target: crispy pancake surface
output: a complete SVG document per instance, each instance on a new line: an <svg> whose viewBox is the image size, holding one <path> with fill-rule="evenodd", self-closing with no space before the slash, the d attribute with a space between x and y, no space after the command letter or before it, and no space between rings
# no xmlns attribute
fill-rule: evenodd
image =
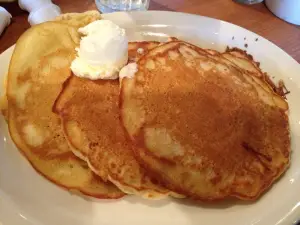
<svg viewBox="0 0 300 225"><path fill-rule="evenodd" d="M56 22L48 22L33 27L23 34L17 43L10 63L7 87L8 109L8 124L11 137L19 149L26 157L37 171L48 179L57 184L68 189L74 189L91 196L102 198L118 198L124 195L121 191L112 184L104 182L93 174L85 163L73 155L64 137L59 117L52 112L52 106L62 87L63 82L70 76L70 71L69 67L71 62L75 56L75 48L79 43L80 38L77 32L77 28L69 25Z"/></svg>
<svg viewBox="0 0 300 225"><path fill-rule="evenodd" d="M71 26L77 29L86 25L96 20L102 19L101 18L100 14L98 11L90 10L92 11L87 11L83 13L70 13L62 14L53 19L55 20L53 21L63 24L67 24L65 25ZM7 104L8 106L6 94L7 78L7 77L6 75L3 81L3 96L0 97L0 109L3 116L7 119L7 111L8 109Z"/></svg>
<svg viewBox="0 0 300 225"><path fill-rule="evenodd" d="M119 109L118 105L119 97L119 81L102 80L94 81L73 76L64 84L64 89L57 100L54 109L61 117L65 135L75 154L88 162L90 168L104 180L109 180L126 193L140 195L146 198L160 198L170 194L170 192L149 178L145 171L136 160L133 154L134 146L126 138L124 130L119 119ZM129 45L129 57L134 61L142 56L140 49L143 49L143 53L147 52L158 45L158 42L131 42Z"/></svg>
<svg viewBox="0 0 300 225"><path fill-rule="evenodd" d="M246 200L256 199L282 174L289 165L290 151L290 144L289 127L287 114L288 106L284 99L274 92L264 80L250 73L225 57L204 50L183 42L169 42L152 50L138 61L138 71L132 79L126 78L122 80L120 102L122 122L131 138L140 148L136 148L134 152L140 163L146 167L148 172L157 177L171 190L195 199L206 200L222 199L226 197L234 197Z"/></svg>
<svg viewBox="0 0 300 225"><path fill-rule="evenodd" d="M167 193L167 190L152 183L133 156L133 150L134 146L126 139L125 133L119 121L119 110L118 106L119 92L119 84L118 80L112 81L107 81L103 80L93 81L72 76L65 85L64 89L56 103L56 110L59 112L62 119L65 135L71 145L80 152L84 152L85 159L88 161L90 168L104 180L110 180L122 190L131 194L138 194L145 197L154 198L160 193L155 191L161 191L161 194Z"/></svg>
<svg viewBox="0 0 300 225"><path fill-rule="evenodd" d="M81 159L85 161L87 161L87 153L89 149L89 147L81 144L83 141L87 140L87 139L83 133L78 130L74 124L75 123L68 122L70 123L63 123L62 126L67 138L66 137L67 140L74 154ZM143 55L147 53L152 49L156 47L160 44L160 42L150 41L145 41L141 42L129 42L128 45L128 50L129 62L135 62L139 60ZM60 110L68 99L68 98L59 96L57 102L57 104L53 107L54 111L58 111L56 109ZM63 89L70 89L70 85L67 81ZM64 93L64 91L61 92Z"/></svg>
<svg viewBox="0 0 300 225"><path fill-rule="evenodd" d="M155 41L143 41L139 42L129 42L128 45L128 50L129 62L137 62L142 56L146 54L152 49L156 47L162 43Z"/></svg>

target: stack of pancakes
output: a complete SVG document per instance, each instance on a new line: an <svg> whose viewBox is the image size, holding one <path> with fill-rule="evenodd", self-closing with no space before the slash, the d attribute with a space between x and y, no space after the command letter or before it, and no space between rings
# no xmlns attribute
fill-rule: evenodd
<svg viewBox="0 0 300 225"><path fill-rule="evenodd" d="M290 142L288 116L287 117L288 105L284 99L270 83L265 74L261 72L257 64L243 51L236 49L229 49L223 54L209 50L205 50L184 42L174 41L160 46L154 49L138 61L138 71L133 79L124 78L121 84L120 105L122 122L133 142L138 146L134 153L138 161L157 179L168 189L194 199L207 200L221 199L231 196L243 199L255 199L275 181L285 170L289 164L290 152Z"/></svg>
<svg viewBox="0 0 300 225"><path fill-rule="evenodd" d="M75 47L78 46L80 37L77 31L79 27L99 18L98 13L61 16L58 21L45 23L31 28L18 40L10 65L7 84L7 107L2 107L4 113L8 112L7 119L12 139L36 170L53 182L68 189L74 189L91 196L102 198L119 198L126 194L132 194L153 199L169 196L205 200L223 199L229 196L247 200L258 198L289 166L290 149L289 127L287 114L288 106L280 91L260 69L258 64L246 53L238 49L227 49L225 53L203 49L185 42L173 39L166 43L152 42L129 42L129 61L137 63L138 71L133 78L124 78L120 81L116 80L90 80L74 76L70 70L70 64L75 57ZM41 47L34 48L32 39L40 43Z"/></svg>

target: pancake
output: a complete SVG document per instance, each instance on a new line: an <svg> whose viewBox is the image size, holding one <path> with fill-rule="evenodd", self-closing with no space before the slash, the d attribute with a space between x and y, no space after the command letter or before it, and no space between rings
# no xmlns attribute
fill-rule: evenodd
<svg viewBox="0 0 300 225"><path fill-rule="evenodd" d="M119 119L119 109L118 105L119 93L119 81L101 80L94 81L86 79L82 79L72 75L64 85L64 88L57 100L53 110L61 116L65 136L76 155L82 159L86 160L91 169L105 181L110 181L126 193L139 195L145 198L157 199L171 194L176 195L158 184L146 174L145 170L141 167L134 157L133 153L134 147L126 138L125 133ZM141 55L141 48L143 53L147 52L158 45L158 42L133 42L129 44L129 58L136 61Z"/></svg>
<svg viewBox="0 0 300 225"><path fill-rule="evenodd" d="M275 102L279 107L287 110L288 108L287 102L283 99L288 92L286 92L286 89L282 81L279 82L278 86L276 86L266 73L262 72L259 67L259 63L255 62L252 56L248 55L245 51L237 48L227 48L224 53L220 53L215 50L207 49L202 49L189 43L184 43L195 51L202 56L208 57L210 59L215 60L222 63L235 70L238 70L248 82L252 82L256 88L259 94L265 96L260 96L266 98L271 98L270 101ZM265 95L266 91L269 95ZM230 56L227 55L230 54Z"/></svg>
<svg viewBox="0 0 300 225"><path fill-rule="evenodd" d="M26 31L17 42L10 64L7 85L8 113L8 121L9 131L12 139L16 145L37 171L45 177L58 185L70 190L77 190L88 195L101 198L119 198L125 194L112 184L103 181L92 173L89 169L86 163L74 156L68 145L64 136L59 117L52 112L52 106L62 87L63 82L70 76L70 63L75 57L75 47L78 46L80 38L76 27L56 22L48 22L35 26Z"/></svg>
<svg viewBox="0 0 300 225"><path fill-rule="evenodd" d="M142 56L146 54L152 49L156 47L162 43L155 41L142 41L140 42L129 42L128 46L128 50L129 62L135 62L139 60Z"/></svg>
<svg viewBox="0 0 300 225"><path fill-rule="evenodd" d="M288 92L285 87L282 81L279 81L278 85L275 85L273 81L270 78L267 73L262 72L260 68L260 63L254 61L253 57L245 51L238 48L231 48L227 47L226 51L222 53L219 53L218 51L210 49L205 49L206 52L214 58L216 57L220 60L226 64L230 64L230 65L235 67L240 70L244 73L248 73L252 76L259 78L259 80L258 80L254 78L256 80L263 86L270 86L264 89L267 91L271 91L271 89L280 96L285 97Z"/></svg>
<svg viewBox="0 0 300 225"><path fill-rule="evenodd" d="M101 18L99 11L95 10L92 10L81 13L68 13L62 14L53 19L55 20L53 21L63 24L67 24L65 25L71 26L77 29L81 27L83 27L92 22L96 20L102 19Z"/></svg>
<svg viewBox="0 0 300 225"><path fill-rule="evenodd" d="M62 24L66 24L66 25L75 27L76 29L84 26L96 20L101 19L100 13L98 11L92 10L91 11L87 11L83 13L70 13L62 14L53 19L55 20L54 21ZM5 119L7 119L7 108L8 102L7 104L6 89L7 77L6 75L3 81L3 94L0 98L0 108L1 112Z"/></svg>
<svg viewBox="0 0 300 225"><path fill-rule="evenodd" d="M254 87L259 87L257 90L258 94L262 95L266 98L272 98L272 101L275 101L278 106L284 109L288 109L287 103L284 99L286 94L284 83L282 86L282 81L280 81L278 86L276 86L266 73L262 72L259 67L259 63L255 62L252 56L247 54L246 52L240 49L236 48L227 48L224 53L220 53L214 50L205 50L197 47L188 43L184 43L187 45L199 54L206 56L211 59L221 62L243 74L244 78L251 82L255 84ZM264 95L265 92L269 92L269 95ZM263 89L263 91L259 91Z"/></svg>
<svg viewBox="0 0 300 225"><path fill-rule="evenodd" d="M138 61L138 71L132 79L124 78L121 84L120 105L122 122L129 136L138 147L134 149L135 156L151 175L156 178L171 190L196 200L215 200L233 197L245 200L257 199L286 169L289 165L290 159L290 140L288 118L287 114L288 106L282 97L275 93L263 79L247 71L226 58L183 42L169 42L152 50Z"/></svg>
<svg viewBox="0 0 300 225"><path fill-rule="evenodd" d="M132 154L134 146L126 140L125 134L119 120L118 100L119 96L119 83L117 80L111 81L100 80L94 81L71 76L65 85L63 91L57 101L54 109L59 113L62 119L65 135L71 145L80 152L84 152L84 157L88 162L91 169L104 180L112 182L123 191L129 194L135 194L140 195L146 198L159 198L161 194L167 193L167 190L156 185L149 179Z"/></svg>
<svg viewBox="0 0 300 225"><path fill-rule="evenodd" d="M137 62L141 57L145 55L152 49L160 45L164 44L164 42L152 41L138 41L136 42L129 42L128 47L129 63L132 62ZM174 37L169 37L167 41L168 42L174 41L178 41L178 39Z"/></svg>
<svg viewBox="0 0 300 225"><path fill-rule="evenodd" d="M87 161L87 153L89 149L89 147L85 147L81 144L86 138L83 133L79 132L78 131L78 130L74 124L75 123L63 123L62 126L68 143L70 148L71 148L73 153L82 160ZM145 54L149 52L152 49L156 47L160 44L160 42L152 41L144 41L142 42L129 42L128 45L128 50L129 62L135 62ZM59 100L59 104L55 105L53 108L54 111L58 111L55 109L59 107L64 104L65 100L63 101L63 97Z"/></svg>
<svg viewBox="0 0 300 225"><path fill-rule="evenodd" d="M260 67L260 63L256 62L250 54L247 54L247 52L237 48L229 48L227 47L226 51L221 55L226 58L240 68L249 73L259 78L264 81L265 85L269 86L268 90L272 89L274 92L283 97L285 97L288 91L286 89L282 81L279 81L278 85L275 85L268 75L268 74L261 71Z"/></svg>

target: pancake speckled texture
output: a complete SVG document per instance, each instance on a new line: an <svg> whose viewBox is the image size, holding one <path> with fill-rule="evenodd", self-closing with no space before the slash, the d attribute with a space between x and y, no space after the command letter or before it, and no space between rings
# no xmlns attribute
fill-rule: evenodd
<svg viewBox="0 0 300 225"><path fill-rule="evenodd" d="M135 159L133 152L135 147L126 137L124 130L119 119L119 109L118 105L119 97L119 80L101 80L94 81L86 79L82 79L72 75L64 85L64 89L57 99L54 109L61 117L65 135L75 154L81 158L87 161L91 169L105 181L110 181L126 193L139 195L146 198L160 198L171 194L171 192L158 184L148 176L146 172ZM137 49L143 49L143 54L160 44L157 42L135 42L129 44L129 57L134 61L139 59L142 54Z"/></svg>
<svg viewBox="0 0 300 225"><path fill-rule="evenodd" d="M61 90L63 82L71 75L69 67L71 62L75 56L75 47L78 46L80 38L76 27L70 26L66 23L62 24L58 22L48 22L33 27L26 31L17 42L10 64L7 87L8 111L8 124L11 137L19 149L26 157L37 171L45 177L55 183L69 190L77 190L88 195L100 198L118 198L124 196L122 192L112 184L104 182L98 177L93 174L85 162L74 156L68 145L64 136L59 117L52 112L52 106Z"/></svg>
<svg viewBox="0 0 300 225"><path fill-rule="evenodd" d="M257 199L288 167L290 160L290 140L288 118L287 114L288 106L284 99L273 90L254 65L250 66L249 61L242 65L238 58L230 57L236 53L224 55L217 54L213 51L205 50L183 42L169 42L152 50L138 61L138 71L133 79L123 78L121 85L120 105L122 121L131 139L139 148L135 148L135 154L141 164L154 176L168 188L173 191L194 199L205 200L214 200L232 197L247 200Z"/></svg>

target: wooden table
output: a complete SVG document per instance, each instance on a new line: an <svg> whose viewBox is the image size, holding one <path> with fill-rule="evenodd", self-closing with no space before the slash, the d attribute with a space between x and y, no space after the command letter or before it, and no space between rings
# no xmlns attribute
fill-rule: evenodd
<svg viewBox="0 0 300 225"><path fill-rule="evenodd" d="M283 49L299 62L300 62L300 27L289 24L277 18L268 10L264 4L260 4L249 6L238 4L231 0L211 0L207 1L193 0L151 0L150 6L150 10L158 10L177 11L196 14L224 20L243 27L256 33L270 40ZM19 37L29 26L27 21L28 13L19 9L19 8L16 2L12 3L0 3L0 5L7 9L13 16L13 20L11 24L0 38L0 53L15 43ZM87 10L96 9L94 0L52 0L55 4L59 5L64 13L69 12L82 12Z"/></svg>

